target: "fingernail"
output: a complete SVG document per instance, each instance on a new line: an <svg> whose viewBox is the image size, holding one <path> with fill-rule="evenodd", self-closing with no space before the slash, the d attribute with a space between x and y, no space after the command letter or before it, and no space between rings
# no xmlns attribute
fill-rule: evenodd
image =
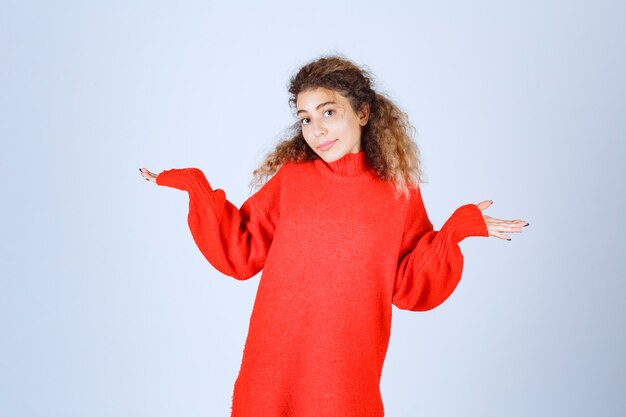
<svg viewBox="0 0 626 417"><path fill-rule="evenodd" d="M493 200L490 200L490 203L493 204Z"/></svg>
<svg viewBox="0 0 626 417"><path fill-rule="evenodd" d="M506 239L509 241L511 241L511 238Z"/></svg>
<svg viewBox="0 0 626 417"><path fill-rule="evenodd" d="M147 179L146 177L145 180L149 181L148 177Z"/></svg>
<svg viewBox="0 0 626 417"><path fill-rule="evenodd" d="M526 223L523 227L529 226L529 223Z"/></svg>

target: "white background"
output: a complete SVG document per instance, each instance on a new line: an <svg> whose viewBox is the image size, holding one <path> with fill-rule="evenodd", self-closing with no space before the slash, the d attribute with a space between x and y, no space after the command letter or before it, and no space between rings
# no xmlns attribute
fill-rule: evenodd
<svg viewBox="0 0 626 417"><path fill-rule="evenodd" d="M374 72L378 89L390 95L414 123L428 181L422 187L426 207L436 230L459 205L493 199L486 213L497 218L527 220L532 224L510 241L473 237L462 242L466 270L456 291L441 307L423 314L394 309L392 334L381 386L387 416L626 416L626 314L624 190L625 140L626 7L619 1L551 1L497 2L480 0L473 2L238 2L177 1L57 2L3 1L0 5L0 224L0 415L5 416L227 416L259 277L241 283L214 270L195 246L186 224L187 194L144 181L137 168L154 170L196 166L238 206L248 197L251 174L294 119L287 103L287 80L303 64L320 55L337 51Z"/></svg>

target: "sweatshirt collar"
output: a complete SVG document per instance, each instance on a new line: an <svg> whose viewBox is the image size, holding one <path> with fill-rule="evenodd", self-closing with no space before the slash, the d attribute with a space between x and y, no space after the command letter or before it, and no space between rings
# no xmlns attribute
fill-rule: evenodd
<svg viewBox="0 0 626 417"><path fill-rule="evenodd" d="M343 176L358 176L368 171L369 167L366 160L365 153L363 150L355 153L348 153L338 160L331 162L325 162L322 158L315 161L319 166L320 168L328 170L335 174Z"/></svg>

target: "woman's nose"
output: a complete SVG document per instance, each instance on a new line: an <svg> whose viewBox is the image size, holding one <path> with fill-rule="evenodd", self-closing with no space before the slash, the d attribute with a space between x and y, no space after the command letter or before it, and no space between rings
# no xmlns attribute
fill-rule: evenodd
<svg viewBox="0 0 626 417"><path fill-rule="evenodd" d="M325 128L322 124L323 123L317 123L315 124L314 129L315 136L320 136L327 133L325 132L327 132Z"/></svg>

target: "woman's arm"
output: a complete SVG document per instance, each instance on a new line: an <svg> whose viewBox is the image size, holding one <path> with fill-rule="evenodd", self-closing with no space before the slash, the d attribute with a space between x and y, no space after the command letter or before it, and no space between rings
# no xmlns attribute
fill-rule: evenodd
<svg viewBox="0 0 626 417"><path fill-rule="evenodd" d="M398 308L415 311L424 311L432 309L444 302L453 292L461 278L463 266L463 256L458 244L467 236L489 236L487 227L480 210L475 204L469 204L459 207L445 223L439 231L435 231L426 213L419 188L412 191L406 232L401 246L392 301Z"/></svg>
<svg viewBox="0 0 626 417"><path fill-rule="evenodd" d="M272 240L279 214L280 170L260 189L245 201L239 209L226 199L223 189L213 189L200 169L194 168L166 170L153 177L156 184L187 191L189 196L188 224L195 243L208 261L219 271L229 276L242 280L253 277L263 268Z"/></svg>
<svg viewBox="0 0 626 417"><path fill-rule="evenodd" d="M477 204L467 204L458 208L444 224L440 231L435 231L427 215L423 202L420 189L417 187L411 190L410 205L405 229L405 237L402 241L396 275L392 301L398 308L415 311L424 311L432 309L444 302L456 288L461 278L464 260L459 244L465 237L476 236L485 237L494 236L502 239L511 240L505 233L520 232L528 223L523 220L500 220L481 213L493 203L490 199Z"/></svg>

